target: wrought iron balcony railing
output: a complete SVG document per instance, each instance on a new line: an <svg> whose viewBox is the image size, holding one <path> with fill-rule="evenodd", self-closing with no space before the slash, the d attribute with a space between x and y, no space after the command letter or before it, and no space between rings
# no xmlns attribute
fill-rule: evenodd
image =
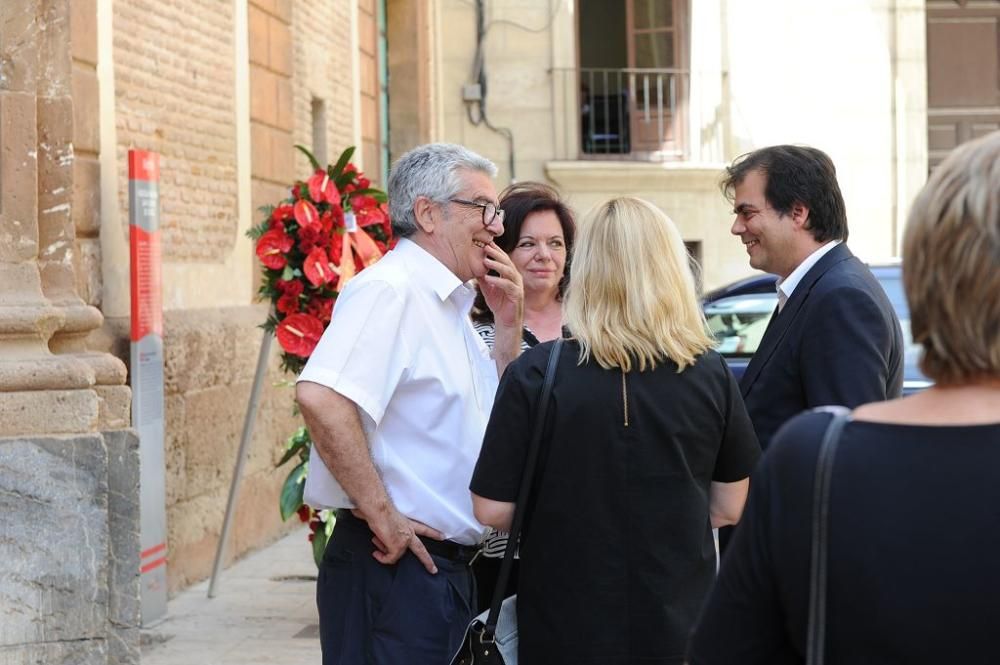
<svg viewBox="0 0 1000 665"><path fill-rule="evenodd" d="M557 89L567 101L573 99L574 85L578 104L577 121L579 128L578 156L582 158L607 158L661 161L683 159L685 155L684 128L688 81L688 71L679 69L595 68L554 69Z"/></svg>

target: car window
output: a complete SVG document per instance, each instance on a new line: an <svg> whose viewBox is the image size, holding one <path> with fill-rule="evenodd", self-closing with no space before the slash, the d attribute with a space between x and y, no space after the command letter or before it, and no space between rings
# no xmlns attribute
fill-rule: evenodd
<svg viewBox="0 0 1000 665"><path fill-rule="evenodd" d="M921 352L921 347L913 342L910 321L910 315L900 274L898 270L891 274L881 271L875 272L878 280L885 291L896 312L901 325L904 341L904 364L909 368L915 369L907 374L915 374Z"/></svg>
<svg viewBox="0 0 1000 665"><path fill-rule="evenodd" d="M717 349L723 356L750 356L757 350L777 302L776 294L754 294L734 296L720 299L705 305L704 309L709 328L718 343Z"/></svg>

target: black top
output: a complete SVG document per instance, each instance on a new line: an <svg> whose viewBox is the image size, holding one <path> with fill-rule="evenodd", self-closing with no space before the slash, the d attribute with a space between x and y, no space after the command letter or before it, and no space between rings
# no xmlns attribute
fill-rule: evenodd
<svg viewBox="0 0 1000 665"><path fill-rule="evenodd" d="M782 310L770 323L740 382L741 391L761 445L766 450L774 434L783 423L807 408L829 405L842 405L852 408L865 403L899 397L902 391L904 342L899 321L883 288L865 265L851 253L846 244L839 244L819 259L798 284Z"/></svg>
<svg viewBox="0 0 1000 665"><path fill-rule="evenodd" d="M827 630L827 664L896 663L900 664L997 663L996 632L1000 624L1000 569L995 565L1000 548L1000 482L1000 425L931 427L851 422L844 429L833 467L829 529ZM753 478L748 506L722 564L721 574L691 643L691 665L803 663L806 639L813 481L820 442L831 415L811 412L793 419L778 433Z"/></svg>
<svg viewBox="0 0 1000 665"><path fill-rule="evenodd" d="M619 370L605 370L593 362L578 366L579 344L569 339L563 347L539 459L538 482L529 503L521 544L521 569L518 590L519 644L522 665L570 663L681 663L688 635L715 575L715 552L709 516L710 481L732 482L748 477L760 453L735 381L720 355L710 351L679 375L670 361L651 371L624 374ZM470 489L480 496L504 502L515 502L533 424L535 410L552 342L534 347L509 366L502 378Z"/></svg>

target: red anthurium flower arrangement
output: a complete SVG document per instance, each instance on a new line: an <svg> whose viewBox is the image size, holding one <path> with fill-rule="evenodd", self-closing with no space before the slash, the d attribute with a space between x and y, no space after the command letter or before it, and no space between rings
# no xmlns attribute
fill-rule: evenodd
<svg viewBox="0 0 1000 665"><path fill-rule="evenodd" d="M264 208L268 217L248 233L256 242L256 253L264 268L260 296L273 302L274 310L263 327L275 334L282 351L283 369L296 373L300 372L330 320L338 292L358 272L378 260L394 243L384 192L371 187L370 181L349 161L355 148L345 149L335 165L322 168L309 151L296 145L309 159L315 172L306 180L297 182L290 189L290 197L275 207Z"/></svg>
<svg viewBox="0 0 1000 665"><path fill-rule="evenodd" d="M354 148L345 149L335 165L322 168L308 150L296 145L309 159L314 171L308 179L294 183L287 199L276 206L263 209L268 217L247 234L256 241L256 253L264 268L260 296L271 301L273 309L263 327L274 334L282 350L282 368L299 374L333 316L336 295L358 272L371 265L395 244L387 210L385 192L371 187L370 181L350 161ZM309 538L318 565L333 527L330 511L316 511L303 504L302 494L312 443L307 429L302 427L286 441L279 466L293 460L298 461L286 479L278 502L283 520L295 515L310 526Z"/></svg>

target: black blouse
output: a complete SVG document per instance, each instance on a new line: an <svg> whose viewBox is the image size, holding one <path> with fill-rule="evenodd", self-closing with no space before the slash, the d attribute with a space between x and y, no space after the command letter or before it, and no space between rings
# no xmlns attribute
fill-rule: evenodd
<svg viewBox="0 0 1000 665"><path fill-rule="evenodd" d="M681 373L671 361L647 372L607 370L592 362L578 365L580 346L570 339L563 346L539 460L538 477L529 502L521 544L521 569L518 593L519 635L522 663L681 663L688 635L715 574L715 551L709 515L709 488L712 481L732 482L748 477L760 453L736 383L720 355L709 351ZM551 342L528 350L507 369L501 381L471 485L474 493L498 501L515 502Z"/></svg>
<svg viewBox="0 0 1000 665"><path fill-rule="evenodd" d="M1000 424L977 426L910 426L857 421L846 424L834 463L831 490L826 662L831 664L904 663L910 665L950 663L974 664L997 663L996 633L1000 623L1000 576L996 565L1000 541ZM811 512L815 467L821 440L831 415L808 412L789 421L777 434L753 479L747 509L722 562L721 574L691 643L691 665L726 664L788 664L804 662L808 610Z"/></svg>

